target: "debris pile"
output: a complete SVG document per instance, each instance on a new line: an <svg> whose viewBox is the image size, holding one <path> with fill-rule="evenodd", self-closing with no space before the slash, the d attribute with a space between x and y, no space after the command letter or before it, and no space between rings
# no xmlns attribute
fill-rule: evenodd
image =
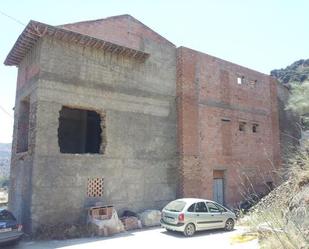
<svg viewBox="0 0 309 249"><path fill-rule="evenodd" d="M123 217L120 219L122 222L126 231L142 228L141 221L136 217L133 216L129 217Z"/></svg>
<svg viewBox="0 0 309 249"><path fill-rule="evenodd" d="M119 219L117 212L113 206L105 206L102 205L89 208L88 213L88 224L97 236L107 236L111 235L125 231L131 231L129 230L139 229L143 227L149 227L156 226L160 225L161 213L159 210L147 210L139 214L137 214L131 211L124 211L123 216Z"/></svg>
<svg viewBox="0 0 309 249"><path fill-rule="evenodd" d="M49 225L49 224L42 225L33 236L33 238L42 240L51 239L61 239L59 240L83 237L104 236L109 236L126 231L130 231L144 227L160 226L161 212L158 210L147 210L138 214L131 211L124 211L121 217L119 217L115 208L111 205L103 205L103 203L96 203L94 206L87 208L87 223L65 224L67 223Z"/></svg>
<svg viewBox="0 0 309 249"><path fill-rule="evenodd" d="M156 226L160 225L161 213L159 210L147 210L143 212L139 215L139 217L143 226Z"/></svg>
<svg viewBox="0 0 309 249"><path fill-rule="evenodd" d="M107 236L115 234L124 231L124 226L120 219L119 220L118 215L116 211L113 206L102 206L96 207L98 206L94 207L91 207L88 212L88 224L92 227L95 232L96 235L103 236Z"/></svg>

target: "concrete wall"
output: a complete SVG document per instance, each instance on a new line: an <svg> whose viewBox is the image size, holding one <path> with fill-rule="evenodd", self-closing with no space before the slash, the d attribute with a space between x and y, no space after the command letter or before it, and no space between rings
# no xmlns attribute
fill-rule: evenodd
<svg viewBox="0 0 309 249"><path fill-rule="evenodd" d="M41 43L39 41L22 61L18 69L18 73L16 94L14 118L14 124L11 162L10 175L9 204L9 209L14 213L18 220L24 224L25 229L28 230L31 228L31 216L30 211L31 207L32 185L32 171L36 145L35 139L36 135L37 94L36 92L39 70L38 66L40 58ZM29 123L27 128L28 132L28 150L17 154L17 137L19 122L19 117L24 116L20 111L22 110L21 105L21 101L28 101L30 105Z"/></svg>
<svg viewBox="0 0 309 249"><path fill-rule="evenodd" d="M45 223L51 224L59 222L76 222L83 219L86 207L98 201L114 205L120 211L126 209L139 211L149 208L161 208L176 196L177 177L176 142L175 72L176 65L175 58L175 47L170 45L162 46L152 42L145 44L145 51L151 54L149 59L144 62L138 62L133 59L117 56L106 52L76 46L56 40L44 38L42 44L42 50L40 58L40 73L37 91L37 102L36 153L33 165L32 198L32 204L31 208L33 228ZM60 154L57 135L59 112L63 106L93 110L104 115L105 119L106 147L103 154ZM104 194L102 198L87 198L87 178L100 177L104 178Z"/></svg>
<svg viewBox="0 0 309 249"><path fill-rule="evenodd" d="M230 206L234 205L244 197L240 195L246 191L252 192L250 186L251 182L258 193L266 191L266 181L274 181L271 171L279 166L279 144L278 119L275 84L269 76L248 69L196 51L181 47L177 54L177 88L179 149L180 155L180 165L181 169L179 194L183 196L193 196L213 199L213 188L214 170L224 170L225 203ZM239 131L239 122L246 122L245 131ZM258 124L258 133L252 133L252 124ZM245 76L243 84L237 84L237 77Z"/></svg>

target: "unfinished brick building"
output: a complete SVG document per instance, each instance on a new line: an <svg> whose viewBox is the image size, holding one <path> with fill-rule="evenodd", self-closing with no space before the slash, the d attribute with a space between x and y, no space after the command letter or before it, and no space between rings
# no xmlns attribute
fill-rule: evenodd
<svg viewBox="0 0 309 249"><path fill-rule="evenodd" d="M231 207L242 199L241 188L253 184L260 193L273 182L272 171L279 166L279 139L276 84L269 76L184 47L179 48L131 16L123 15L99 20L56 26L31 21L20 35L4 64L18 66L18 71L11 173L11 185L9 201L10 208L29 230L35 231L41 224L53 224L59 221L69 223L83 221L86 207L98 201L115 205L119 211L126 209L138 211L150 208L162 208L167 202L180 196L193 196L214 199Z"/></svg>

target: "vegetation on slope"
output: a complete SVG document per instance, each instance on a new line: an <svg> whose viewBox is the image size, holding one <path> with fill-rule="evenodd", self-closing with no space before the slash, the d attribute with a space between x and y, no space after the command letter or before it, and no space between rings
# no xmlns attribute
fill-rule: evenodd
<svg viewBox="0 0 309 249"><path fill-rule="evenodd" d="M295 62L288 66L284 69L275 69L271 71L271 76L275 77L277 80L283 84L289 85L291 83L295 82L302 83L309 79L309 59L303 60L305 59L302 59Z"/></svg>
<svg viewBox="0 0 309 249"><path fill-rule="evenodd" d="M278 186L266 196L256 205L253 208L248 216L244 218L249 225L252 231L258 234L260 241L261 248L304 249L309 247L309 140L306 140L290 160L284 168L285 172L278 172L278 176L281 177L282 184ZM287 104L287 108L302 116L303 128L308 128L309 106L309 60L300 60L285 69L272 71L272 75L276 77L283 83L291 85L291 95Z"/></svg>
<svg viewBox="0 0 309 249"><path fill-rule="evenodd" d="M303 248L301 249L309 248L309 144L306 147L299 151L289 163L289 172L288 179L262 199L253 209L250 214L249 219L247 220L253 232L257 232L260 240L261 248L296 249Z"/></svg>

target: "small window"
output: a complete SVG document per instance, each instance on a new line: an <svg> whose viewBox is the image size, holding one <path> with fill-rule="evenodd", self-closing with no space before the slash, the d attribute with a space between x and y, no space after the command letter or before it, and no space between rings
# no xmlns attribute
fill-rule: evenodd
<svg viewBox="0 0 309 249"><path fill-rule="evenodd" d="M224 122L230 122L230 119L226 118L222 118L221 121Z"/></svg>
<svg viewBox="0 0 309 249"><path fill-rule="evenodd" d="M190 212L194 212L195 210L195 203L193 204L189 207L187 211Z"/></svg>
<svg viewBox="0 0 309 249"><path fill-rule="evenodd" d="M246 122L239 122L239 131L245 132L245 130Z"/></svg>
<svg viewBox="0 0 309 249"><path fill-rule="evenodd" d="M238 76L237 79L237 84L239 84L239 85L244 83L244 76Z"/></svg>
<svg viewBox="0 0 309 249"><path fill-rule="evenodd" d="M257 133L258 131L258 126L260 125L256 124L253 124L252 127L252 131L253 133Z"/></svg>
<svg viewBox="0 0 309 249"><path fill-rule="evenodd" d="M30 108L30 104L28 100L24 100L26 101L21 101L19 107L18 111L17 130L17 144L16 151L17 153L26 152L28 151L28 146L29 128Z"/></svg>
<svg viewBox="0 0 309 249"><path fill-rule="evenodd" d="M257 80L251 80L249 81L250 85L255 86L257 84Z"/></svg>
<svg viewBox="0 0 309 249"><path fill-rule="evenodd" d="M220 212L219 208L213 203L209 202L207 202L207 205L209 212L214 213Z"/></svg>
<svg viewBox="0 0 309 249"><path fill-rule="evenodd" d="M204 202L200 202L196 203L195 213L196 212L204 212L202 213L208 212L207 208Z"/></svg>
<svg viewBox="0 0 309 249"><path fill-rule="evenodd" d="M101 197L103 196L104 188L104 178L88 178L87 195L89 197Z"/></svg>
<svg viewBox="0 0 309 249"><path fill-rule="evenodd" d="M221 213L222 212L227 212L226 208L223 207L218 204L215 204Z"/></svg>

